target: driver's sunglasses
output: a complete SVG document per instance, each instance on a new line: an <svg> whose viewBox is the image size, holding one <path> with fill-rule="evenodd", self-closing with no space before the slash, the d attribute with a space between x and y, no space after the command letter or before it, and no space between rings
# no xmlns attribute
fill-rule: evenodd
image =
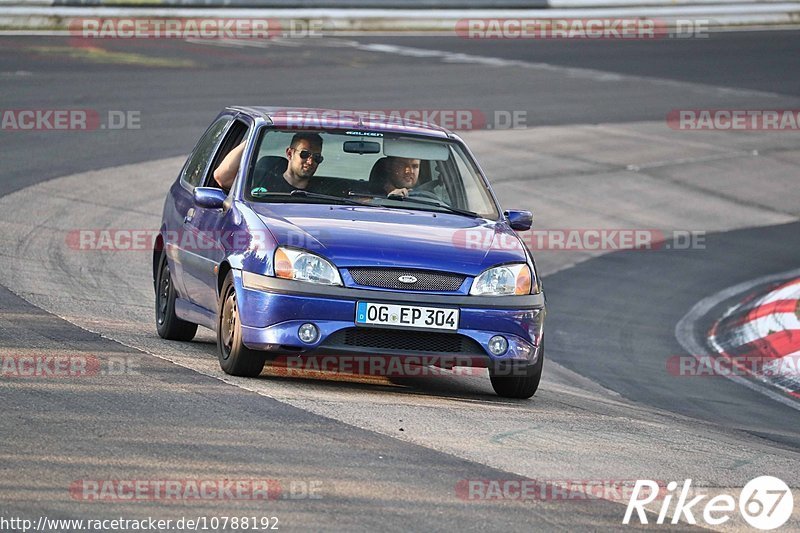
<svg viewBox="0 0 800 533"><path fill-rule="evenodd" d="M301 150L299 153L300 158L304 160L310 158L311 156L314 163L319 164L323 162L324 158L321 153L313 153L307 150Z"/></svg>

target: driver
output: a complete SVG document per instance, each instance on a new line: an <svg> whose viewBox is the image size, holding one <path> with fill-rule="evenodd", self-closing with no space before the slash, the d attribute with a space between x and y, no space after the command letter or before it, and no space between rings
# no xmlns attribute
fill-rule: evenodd
<svg viewBox="0 0 800 533"><path fill-rule="evenodd" d="M416 159L397 157L390 157L386 167L386 175L384 183L384 191L389 195L398 195L407 197L411 191L416 185L419 179L420 165L420 160Z"/></svg>

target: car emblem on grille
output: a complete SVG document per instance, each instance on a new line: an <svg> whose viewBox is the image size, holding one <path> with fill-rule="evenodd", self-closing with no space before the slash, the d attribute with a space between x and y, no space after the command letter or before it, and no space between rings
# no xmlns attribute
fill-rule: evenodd
<svg viewBox="0 0 800 533"><path fill-rule="evenodd" d="M410 275L403 275L398 278L399 283L409 284L417 283L418 279L414 276Z"/></svg>

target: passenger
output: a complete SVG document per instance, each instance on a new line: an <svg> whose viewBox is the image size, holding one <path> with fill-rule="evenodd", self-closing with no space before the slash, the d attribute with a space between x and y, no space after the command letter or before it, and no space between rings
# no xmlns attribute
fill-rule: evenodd
<svg viewBox="0 0 800 533"><path fill-rule="evenodd" d="M263 182L266 189L270 192L291 192L295 190L304 190L308 188L312 178L318 167L323 161L322 151L323 140L320 134L301 132L293 136L289 146L286 150L287 166L285 172L270 172ZM229 190L233 183L238 172L245 144L244 141L231 151L223 160L214 172L214 179L224 190Z"/></svg>

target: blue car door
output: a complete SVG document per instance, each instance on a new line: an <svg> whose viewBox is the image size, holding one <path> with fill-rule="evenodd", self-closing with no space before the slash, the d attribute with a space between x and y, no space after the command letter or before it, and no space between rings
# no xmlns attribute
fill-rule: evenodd
<svg viewBox="0 0 800 533"><path fill-rule="evenodd" d="M197 208L192 197L194 188L202 185L207 175L211 160L225 133L233 120L233 115L229 113L218 117L206 131L199 141L183 169L179 183L173 188L172 195L173 210L170 217L165 217L167 222L165 240L165 245L168 255L172 259L175 284L183 298L196 303L197 283L192 279L195 269L191 266L197 259L196 233L191 224Z"/></svg>
<svg viewBox="0 0 800 533"><path fill-rule="evenodd" d="M223 241L229 242L231 237L231 228L229 222L229 213L220 208L206 208L193 204L188 211L184 221L184 229L187 245L191 246L192 250L185 249L183 265L186 288L192 302L209 311L216 313L217 303L217 277L218 267L225 257L226 249ZM234 120L227 130L223 138L209 158L209 164L203 182L203 186L214 187L218 186L213 177L213 172L225 156L244 139L248 129L247 124L241 120Z"/></svg>

